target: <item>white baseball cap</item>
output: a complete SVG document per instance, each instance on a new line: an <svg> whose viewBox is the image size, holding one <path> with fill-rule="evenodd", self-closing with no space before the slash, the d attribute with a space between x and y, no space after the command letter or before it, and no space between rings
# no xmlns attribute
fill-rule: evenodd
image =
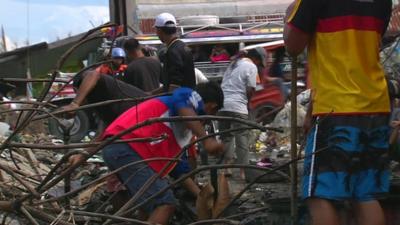
<svg viewBox="0 0 400 225"><path fill-rule="evenodd" d="M168 13L161 13L156 17L154 27L176 27L177 23L175 18L172 14Z"/></svg>

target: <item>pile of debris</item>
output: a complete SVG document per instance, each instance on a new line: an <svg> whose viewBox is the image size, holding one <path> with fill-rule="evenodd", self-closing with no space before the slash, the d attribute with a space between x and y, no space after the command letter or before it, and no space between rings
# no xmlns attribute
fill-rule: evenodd
<svg viewBox="0 0 400 225"><path fill-rule="evenodd" d="M255 140L253 143L255 143L252 149L256 156L252 159L269 159L263 161L266 161L256 164L260 166L265 166L272 165L272 162L279 161L286 161L290 160L290 152L291 146L290 142L291 122L291 102L287 102L283 108L276 116L274 120L268 126L281 128L283 131L282 133L253 131L253 135ZM297 96L297 126L300 131L304 123L306 115L307 108L309 103L310 95L310 90L306 90ZM305 138L303 133L299 131L297 142L298 143L297 149L304 147L304 142Z"/></svg>
<svg viewBox="0 0 400 225"><path fill-rule="evenodd" d="M46 134L31 135L27 134L15 136L14 141L9 144L10 147L1 152L0 157L0 211L8 213L2 215L9 215L10 212L14 212L10 207L25 196L34 195L35 199L23 204L27 210L36 212L48 208L54 213L54 217L49 215L48 211L44 213L50 216L42 219L50 224L56 220L58 214L65 211L66 208L78 210L93 210L102 205L109 194L106 191L104 181L99 180L92 185L85 187L84 186L102 176L106 175L108 171L100 157L93 157L83 166L72 175L70 181L70 193L80 188L83 189L67 199L69 200L62 199L42 204L39 202L59 198L65 195L65 183L61 181L53 187L45 191L39 191L43 181L52 173L58 173L66 168L62 166L55 170L54 169L66 153L66 150L58 150L56 146L64 145L62 141L51 137ZM33 148L36 146L56 147L53 149L43 149ZM6 140L7 136L0 136L0 144ZM6 220L14 220L15 216L4 218ZM21 216L20 224L27 224ZM19 224L15 221L10 224ZM37 204L37 208L32 206ZM14 213L18 214L19 210ZM58 217L64 219L63 217Z"/></svg>

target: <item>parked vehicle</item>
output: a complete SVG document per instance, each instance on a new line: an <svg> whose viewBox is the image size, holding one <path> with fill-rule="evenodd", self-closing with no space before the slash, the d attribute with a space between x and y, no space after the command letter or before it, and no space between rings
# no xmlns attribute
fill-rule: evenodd
<svg viewBox="0 0 400 225"><path fill-rule="evenodd" d="M94 137L104 128L104 124L94 109L90 109L76 111L75 117L69 119L63 118L61 119L68 127L69 142L80 142L87 136L90 140ZM76 95L73 85L70 83L64 87L64 85L74 77L76 73L60 73L56 80L59 82L54 82L49 93L48 97L52 97L51 103L56 105L60 108L69 104L70 104ZM65 139L65 131L56 120L50 118L48 121L49 133L61 139ZM106 56L109 52L113 42L109 40L104 40L104 41L98 50L99 58ZM157 49L150 46L145 46L144 51L147 56L155 56ZM114 44L114 47L122 47L124 39L130 37L122 37L118 38ZM89 64L96 62L92 61Z"/></svg>
<svg viewBox="0 0 400 225"><path fill-rule="evenodd" d="M222 61L214 62L210 57L212 50L215 46L222 46L232 56L245 49L249 49L257 47L264 47L269 55L267 65L271 64L273 51L278 48L284 46L283 39L283 15L275 15L274 17L270 16L265 17L274 19L261 22L254 22L242 21L242 23L216 24L215 19L208 24L200 24L190 25L189 21L184 21L185 26L180 26L180 39L188 45L192 50L196 68L200 70L209 80L221 81L224 73L229 65L231 61ZM284 89L275 84L263 82L260 82L254 95L250 103L250 114L259 122L268 123L272 121L278 111L284 106L287 95L283 91ZM156 35L138 35L136 37L142 45L148 45L162 48L162 44ZM282 64L283 70L290 74L291 66L290 62L286 56L286 60ZM282 85L290 86L290 82ZM264 75L260 74L260 81ZM300 74L304 74L301 70Z"/></svg>
<svg viewBox="0 0 400 225"><path fill-rule="evenodd" d="M260 81L257 86L256 91L250 102L251 114L257 122L261 122L265 124L272 122L276 115L283 107L287 99L290 95L291 89L291 83L290 79L284 78L279 83L269 82L263 81L267 75L265 70L263 75L260 76ZM255 48L260 47L264 48L267 52L273 51L278 48L284 47L284 43L283 40L274 41L247 46L242 50L249 50ZM300 75L301 79L297 82L298 94L306 89L304 78L304 71L300 70ZM287 73L291 72L291 66L288 59L280 66L284 68L283 71Z"/></svg>
<svg viewBox="0 0 400 225"><path fill-rule="evenodd" d="M251 46L261 44L269 53L275 48L283 46L282 36L283 30L283 14L265 16L266 20L257 22L243 20L239 23L232 23L218 24L216 19L212 17L212 23L206 24L198 23L194 25L186 19L184 26L180 26L181 40L191 47L193 52L198 51L199 57L195 59L195 67L201 71L209 80L221 81L222 77L230 62L228 61L210 61L210 55L215 45L222 45L231 56L235 55L244 48L251 48ZM258 122L268 123L272 121L275 115L284 104L286 100L285 95L279 87L273 84L260 83L255 94L250 103L251 110L250 112ZM72 142L76 142L81 140L85 137L95 133L97 129L97 125L100 121L92 110L77 111L76 117L71 122L73 125L70 132ZM136 37L145 48L148 55L154 55L157 49L161 49L162 43L155 34L153 35L137 35ZM68 86L58 94L51 102L60 106L68 105L75 96L72 86ZM63 138L63 130L57 125L55 121L50 119L49 122L49 128L51 133L58 137ZM286 60L282 66L286 70L290 69L290 63ZM122 43L124 39L130 37L119 37L116 42L117 45ZM55 83L51 94L55 94L55 90L61 85ZM111 43L105 42L101 48L107 48ZM210 17L201 21L210 21ZM62 74L62 76L68 76L68 74ZM200 21L198 17L195 21ZM64 78L67 80L71 78Z"/></svg>

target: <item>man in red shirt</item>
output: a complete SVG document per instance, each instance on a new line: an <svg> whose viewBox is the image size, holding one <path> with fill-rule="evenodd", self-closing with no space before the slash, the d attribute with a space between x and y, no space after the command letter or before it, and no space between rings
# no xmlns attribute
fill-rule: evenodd
<svg viewBox="0 0 400 225"><path fill-rule="evenodd" d="M207 135L201 122L197 121L187 121L185 122L169 122L155 123L136 129L125 135L121 139L157 137L167 135L167 139L150 142L136 142L111 144L102 149L104 161L112 171L134 162L160 157L173 158L180 155L183 147L190 143L193 136L202 137ZM171 96L164 96L148 100L126 111L108 126L103 134L105 138L116 135L130 127L153 118L160 118L182 116L213 115L223 106L223 93L218 84L212 83L199 84L194 90L187 88L177 88ZM152 176L166 168L159 178L139 198L137 204L142 202L168 185L168 180L164 177L167 175L173 178L178 178L185 173L190 172L186 154L184 152L179 163L170 165L165 161L153 161L131 166L117 173L121 183L125 184L131 195L135 195ZM174 212L176 200L171 190L168 191L143 205L141 209L150 216L146 219L153 224L167 224ZM208 138L203 141L204 147L209 154L217 154L223 152L223 145L217 142L215 138ZM196 195L201 191L189 177L182 184L192 193ZM83 155L75 155L71 160L72 164L82 160Z"/></svg>

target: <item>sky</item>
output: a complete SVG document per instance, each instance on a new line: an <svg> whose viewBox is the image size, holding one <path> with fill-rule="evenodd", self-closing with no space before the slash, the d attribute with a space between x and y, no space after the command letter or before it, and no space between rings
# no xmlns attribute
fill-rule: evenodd
<svg viewBox="0 0 400 225"><path fill-rule="evenodd" d="M59 38L64 38L69 35L73 35L81 33L101 24L109 21L109 17L108 0L0 0L0 26L2 25L8 39L13 43L17 43L17 47L25 46L29 36L29 44L33 44L45 41L50 42L56 41ZM28 21L28 14L29 16L29 24ZM29 28L29 35L28 34L28 26Z"/></svg>

